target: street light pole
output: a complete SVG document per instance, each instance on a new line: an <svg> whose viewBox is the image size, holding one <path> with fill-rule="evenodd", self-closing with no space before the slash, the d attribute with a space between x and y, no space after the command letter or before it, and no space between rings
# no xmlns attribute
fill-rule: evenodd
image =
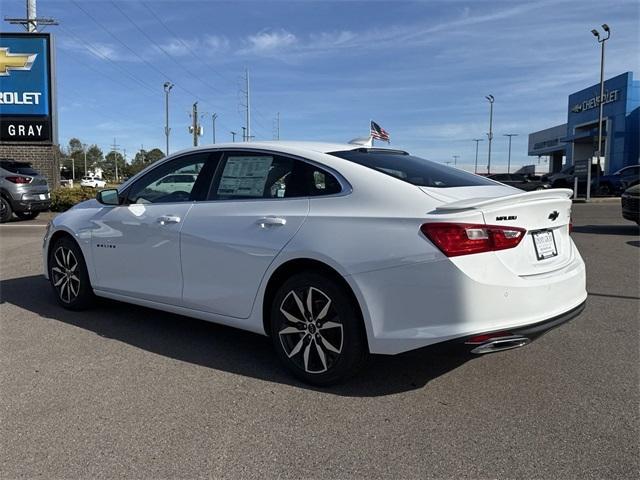
<svg viewBox="0 0 640 480"><path fill-rule="evenodd" d="M478 160L478 146L480 141L483 141L483 139L473 139L474 142L476 142L475 158L475 162L474 173L477 174Z"/></svg>
<svg viewBox="0 0 640 480"><path fill-rule="evenodd" d="M490 103L490 118L489 133L487 134L488 138L488 155L487 174L490 174L491 160L491 151L493 134L492 131L493 109L494 98L492 94L485 97Z"/></svg>
<svg viewBox="0 0 640 480"><path fill-rule="evenodd" d="M213 113L212 116L212 140L214 145L216 142L216 136L215 123L218 116L217 113Z"/></svg>
<svg viewBox="0 0 640 480"><path fill-rule="evenodd" d="M84 160L84 176L87 176L87 145L85 144L83 144Z"/></svg>
<svg viewBox="0 0 640 480"><path fill-rule="evenodd" d="M169 120L169 94L174 85L170 82L164 82L165 102L165 127L166 147L166 151L165 155L169 155L169 137L170 133Z"/></svg>
<svg viewBox="0 0 640 480"><path fill-rule="evenodd" d="M235 143L235 137L237 133L238 132L232 131L230 131L230 133L232 136L232 142Z"/></svg>
<svg viewBox="0 0 640 480"><path fill-rule="evenodd" d="M503 135L509 137L508 156L508 164L507 173L510 173L511 152L512 137L514 136L518 136L518 134L505 134Z"/></svg>
<svg viewBox="0 0 640 480"><path fill-rule="evenodd" d="M599 112L598 131L598 148L596 154L598 167L596 173L599 181L600 165L600 160L603 155L602 146L602 133L603 119L604 97L604 70L605 48L605 42L610 38L611 32L610 27L606 24L602 24L603 29L607 35L606 37L600 37L600 33L595 29L592 30L592 34L596 37L601 46L600 78ZM591 162L589 162L588 176L589 178L587 186L587 200L589 200L591 187L590 182Z"/></svg>

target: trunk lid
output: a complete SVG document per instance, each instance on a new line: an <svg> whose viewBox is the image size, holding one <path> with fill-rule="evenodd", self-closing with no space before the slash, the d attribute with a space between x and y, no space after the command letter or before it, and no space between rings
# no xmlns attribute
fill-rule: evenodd
<svg viewBox="0 0 640 480"><path fill-rule="evenodd" d="M434 213L449 214L467 212L477 212L482 214L485 224L491 225L519 227L526 229L526 235L516 248L492 252L515 275L523 276L540 274L562 268L573 259L572 244L569 234L569 227L571 216L571 196L573 192L567 189L555 189L540 191L524 192L508 187L467 187L448 189L444 192L432 192L433 188L422 187L420 188L435 199L437 194L443 202L445 197L451 201L439 205Z"/></svg>

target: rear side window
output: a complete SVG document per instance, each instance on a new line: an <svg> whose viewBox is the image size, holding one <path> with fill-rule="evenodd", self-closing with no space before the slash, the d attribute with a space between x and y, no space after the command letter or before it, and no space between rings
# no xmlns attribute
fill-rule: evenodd
<svg viewBox="0 0 640 480"><path fill-rule="evenodd" d="M360 164L417 186L444 188L469 186L496 185L493 181L484 178L473 174L401 152L385 150L365 149L333 152L329 154Z"/></svg>
<svg viewBox="0 0 640 480"><path fill-rule="evenodd" d="M38 175L37 171L31 167L31 164L24 162L19 162L7 160L2 160L4 161L0 161L0 167L12 173L26 175Z"/></svg>

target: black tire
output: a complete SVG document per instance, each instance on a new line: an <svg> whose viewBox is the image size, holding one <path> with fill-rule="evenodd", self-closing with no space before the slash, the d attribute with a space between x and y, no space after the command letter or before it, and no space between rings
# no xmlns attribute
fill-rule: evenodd
<svg viewBox="0 0 640 480"><path fill-rule="evenodd" d="M285 281L277 291L271 306L270 324L272 341L279 358L293 375L307 383L319 386L326 386L340 382L356 374L363 366L367 358L366 336L363 328L359 309L341 284L326 276L316 273L302 273L294 275ZM311 292L311 316L309 312L309 292Z"/></svg>
<svg viewBox="0 0 640 480"><path fill-rule="evenodd" d="M32 220L36 218L39 214L41 212L34 211L36 212L14 212L17 217L22 220Z"/></svg>
<svg viewBox="0 0 640 480"><path fill-rule="evenodd" d="M67 309L76 311L86 309L92 304L94 297L82 251L74 240L65 236L56 240L49 250L48 267L49 279L57 300L60 305Z"/></svg>
<svg viewBox="0 0 640 480"><path fill-rule="evenodd" d="M599 186L597 190L597 194L600 196L610 196L613 194L612 190L611 185L607 183L604 183Z"/></svg>
<svg viewBox="0 0 640 480"><path fill-rule="evenodd" d="M12 215L12 209L10 204L7 199L3 198L5 197L0 197L0 223L4 223L10 220Z"/></svg>

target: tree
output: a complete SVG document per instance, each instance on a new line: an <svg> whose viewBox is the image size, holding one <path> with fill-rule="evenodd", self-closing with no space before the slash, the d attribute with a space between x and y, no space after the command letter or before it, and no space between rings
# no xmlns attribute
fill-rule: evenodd
<svg viewBox="0 0 640 480"><path fill-rule="evenodd" d="M116 177L116 162L118 167L118 177L121 178L125 175L124 168L125 165L124 158L119 152L111 151L106 156L102 162L101 161L99 165L103 172L103 177L111 181L118 182L118 180Z"/></svg>
<svg viewBox="0 0 640 480"><path fill-rule="evenodd" d="M153 149L147 153L146 158L146 162L149 164L161 159L165 157L165 155L160 149L156 148Z"/></svg>
<svg viewBox="0 0 640 480"><path fill-rule="evenodd" d="M151 149L153 150L147 151L142 149L136 153L134 158L131 163L126 170L128 176L134 175L145 168L152 163L164 157L164 153L158 148Z"/></svg>

